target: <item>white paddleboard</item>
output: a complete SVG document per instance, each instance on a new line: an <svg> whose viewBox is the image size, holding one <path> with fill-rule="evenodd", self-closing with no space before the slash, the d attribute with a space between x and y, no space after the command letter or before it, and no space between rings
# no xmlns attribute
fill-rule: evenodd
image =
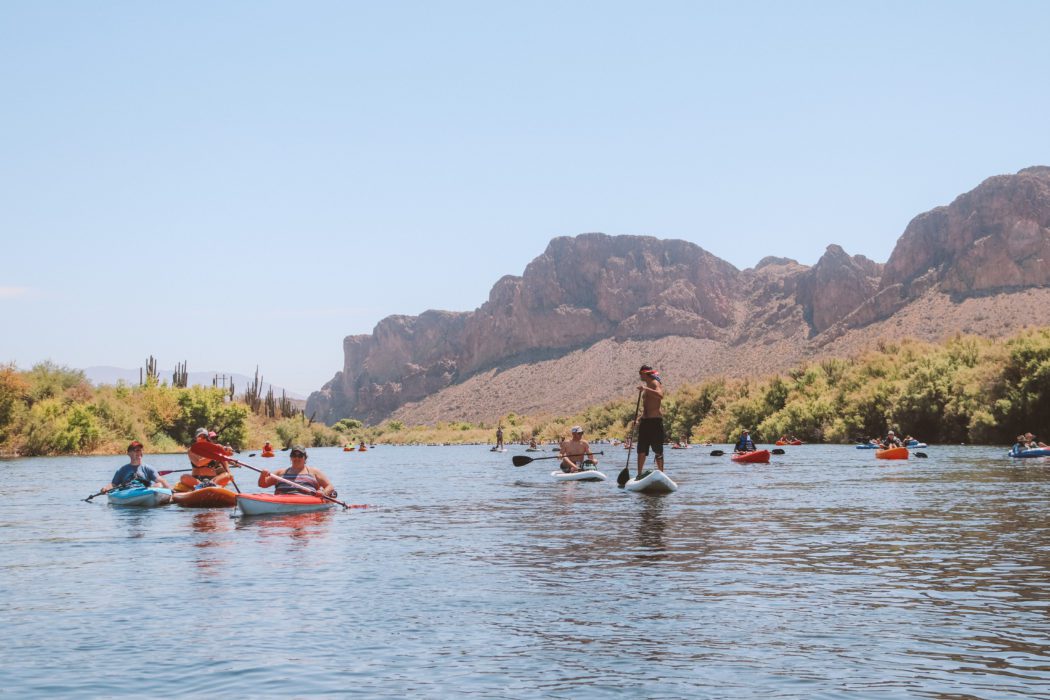
<svg viewBox="0 0 1050 700"><path fill-rule="evenodd" d="M678 485L669 477L663 472L659 470L651 470L653 471L643 472L642 478L637 480L632 477L624 486L625 489L631 491L653 495L672 493L678 489Z"/></svg>
<svg viewBox="0 0 1050 700"><path fill-rule="evenodd" d="M591 469L572 473L568 473L560 471L555 471L551 472L551 476L557 481L603 481L607 478L605 474L595 469Z"/></svg>

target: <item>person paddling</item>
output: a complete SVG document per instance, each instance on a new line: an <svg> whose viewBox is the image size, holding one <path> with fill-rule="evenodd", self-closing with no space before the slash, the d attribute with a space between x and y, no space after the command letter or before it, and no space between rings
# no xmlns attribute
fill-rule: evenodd
<svg viewBox="0 0 1050 700"><path fill-rule="evenodd" d="M584 465L597 465L597 460L591 451L588 442L583 439L584 430L579 426L572 426L571 431L571 439L561 442L559 449L561 458L560 467L564 473L575 473L583 470Z"/></svg>
<svg viewBox="0 0 1050 700"><path fill-rule="evenodd" d="M880 446L883 450L887 449L903 447L904 445L900 439L896 436L894 430L889 430L886 437L883 441Z"/></svg>
<svg viewBox="0 0 1050 700"><path fill-rule="evenodd" d="M169 488L168 484L152 467L142 464L144 446L136 440L128 444L127 453L130 462L117 469L109 485L103 487L102 493L106 493L116 488L128 485L131 481L136 481L147 487L157 482L162 488Z"/></svg>
<svg viewBox="0 0 1050 700"><path fill-rule="evenodd" d="M747 453L756 451L755 445L750 435L749 430L744 429L734 448L734 453Z"/></svg>
<svg viewBox="0 0 1050 700"><path fill-rule="evenodd" d="M639 369L639 376L642 382L638 387L642 395L642 413L639 423L637 441L637 466L636 479L640 479L643 472L649 449L653 449L656 466L660 471L664 471L664 462L663 445L666 439L663 425L661 405L664 395L661 378L658 372L646 364Z"/></svg>
<svg viewBox="0 0 1050 700"><path fill-rule="evenodd" d="M306 463L308 454L302 445L293 445L290 453L291 467L271 473L266 470L261 471L257 482L259 487L265 488L275 486L274 494L301 494L305 492L287 484L283 483L272 477L278 476L288 481L294 482L308 489L319 492L326 496L335 497L337 494L329 478L320 470L308 467Z"/></svg>
<svg viewBox="0 0 1050 700"><path fill-rule="evenodd" d="M195 453L192 444L186 453L192 466L191 474L181 476L179 482L175 487L175 491L187 491L210 486L222 486L229 482L232 478L224 464L207 456ZM216 435L203 427L196 430L194 444L201 443L218 443L211 437ZM234 450L227 448L223 449L226 454L232 455Z"/></svg>

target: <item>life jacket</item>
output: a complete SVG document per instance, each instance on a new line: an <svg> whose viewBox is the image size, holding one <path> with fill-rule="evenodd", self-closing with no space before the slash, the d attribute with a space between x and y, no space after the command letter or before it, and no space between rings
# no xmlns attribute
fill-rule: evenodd
<svg viewBox="0 0 1050 700"><path fill-rule="evenodd" d="M188 455L193 468L191 471L192 476L199 477L213 478L222 473L226 472L226 467L220 462L213 460L209 457L203 457L199 456L193 452L193 446L191 445ZM204 438L199 438L194 442L211 442Z"/></svg>

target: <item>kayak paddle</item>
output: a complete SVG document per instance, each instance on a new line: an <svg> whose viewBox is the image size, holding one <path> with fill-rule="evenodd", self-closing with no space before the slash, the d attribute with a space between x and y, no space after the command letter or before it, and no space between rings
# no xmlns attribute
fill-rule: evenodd
<svg viewBox="0 0 1050 700"><path fill-rule="evenodd" d="M724 451L716 449L716 450L711 451L710 456L722 456L725 454Z"/></svg>
<svg viewBox="0 0 1050 700"><path fill-rule="evenodd" d="M545 457L533 458L522 455L516 455L511 459L514 466L519 467L524 466L534 461L560 458L560 455L549 456ZM604 454L604 451L600 451L596 452L590 452L589 455L595 455Z"/></svg>
<svg viewBox="0 0 1050 700"><path fill-rule="evenodd" d="M775 449L771 450L771 454L778 455L784 455L785 453L784 449L778 448L773 448Z"/></svg>
<svg viewBox="0 0 1050 700"><path fill-rule="evenodd" d="M623 488L630 478L629 468L630 464L631 450L628 449L626 463L624 469L618 474L617 483L619 488ZM635 413L630 432L628 436L628 440L632 439L637 424L642 396L642 389L639 387Z"/></svg>
<svg viewBox="0 0 1050 700"><path fill-rule="evenodd" d="M91 495L86 498L82 499L85 502L91 502L93 498L107 493L110 491L125 489L134 479L134 477L117 486L112 486L103 489L96 493Z"/></svg>
<svg viewBox="0 0 1050 700"><path fill-rule="evenodd" d="M217 461L229 462L235 465L250 469L261 474L264 470L255 467L232 458L225 454L221 445L201 442L194 445L196 453L204 457L208 457ZM271 473L271 477L302 492L337 504L346 509L354 507L368 507L359 505L353 506L326 495L318 491Z"/></svg>

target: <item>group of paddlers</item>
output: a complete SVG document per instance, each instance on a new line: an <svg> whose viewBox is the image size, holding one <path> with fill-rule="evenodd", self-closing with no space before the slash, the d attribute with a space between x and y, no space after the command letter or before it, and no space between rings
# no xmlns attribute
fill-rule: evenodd
<svg viewBox="0 0 1050 700"><path fill-rule="evenodd" d="M155 469L142 463L144 447L139 441L132 441L127 448L129 462L117 469L109 485L104 486L100 494L137 483L149 487L155 484L181 492L217 486L222 487L234 480L230 471L231 461L235 451L228 445L220 445L216 433L205 428L200 428L196 431L194 441L186 451L191 467L188 474L183 474L172 488ZM275 487L275 493L293 493L299 490L285 482L293 482L327 496L335 495L335 490L326 474L318 469L307 466L307 451L300 445L293 445L290 451L290 467L273 472L259 469L258 486L264 488Z"/></svg>

